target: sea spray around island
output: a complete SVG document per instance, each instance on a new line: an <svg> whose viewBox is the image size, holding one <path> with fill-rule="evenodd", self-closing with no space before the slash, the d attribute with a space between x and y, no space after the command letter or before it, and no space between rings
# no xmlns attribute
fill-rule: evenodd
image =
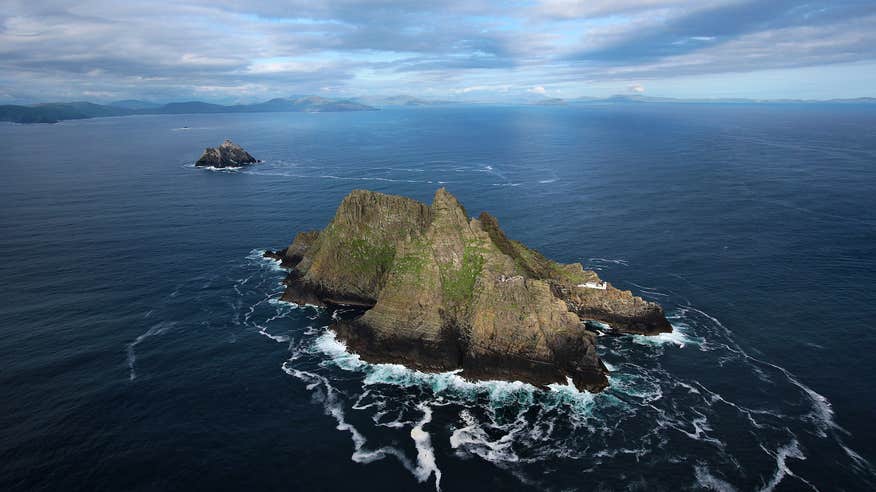
<svg viewBox="0 0 876 492"><path fill-rule="evenodd" d="M260 263L258 274L247 278L239 287L255 309L241 308L243 326L269 338L286 336L289 353L281 368L300 381L341 431L351 435L351 461L364 464L389 458L399 462L417 481L431 483L437 490L446 479L449 460L473 458L488 462L528 486L574 488L582 478L611 489L648 476L647 462L677 476L688 476L691 486L716 490L752 489L773 490L779 483L808 487L800 461L808 458L806 442L828 438L848 455L853 466L866 470L871 465L843 443L827 399L805 386L786 369L746 354L719 320L690 305L678 305L668 312L674 331L659 337L600 337L599 354L611 371L609 389L597 394L577 391L571 384L555 384L543 390L524 383L499 381L468 382L461 372L426 373L395 364L369 364L348 350L329 328L332 321L345 314L277 301L278 289L258 297L246 285L277 285L282 276L275 262L253 253L248 261ZM685 360L709 368L693 378L681 376L674 370L673 360L682 355ZM572 480L545 470L544 465L566 460L582 471ZM787 396L776 404L764 396L776 390ZM631 470L623 478L604 471L620 468ZM727 381L757 381L757 385L726 385ZM302 319L301 328L288 325L293 319ZM452 449L452 454L438 452L442 447Z"/></svg>

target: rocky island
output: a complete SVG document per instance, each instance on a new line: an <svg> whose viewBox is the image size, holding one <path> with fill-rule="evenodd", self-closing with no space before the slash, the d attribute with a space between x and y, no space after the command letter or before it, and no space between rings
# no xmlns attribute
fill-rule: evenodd
<svg viewBox="0 0 876 492"><path fill-rule="evenodd" d="M260 162L238 145L229 140L225 140L219 147L211 148L206 148L204 152L195 164L198 167L211 167L216 168L239 167Z"/></svg>
<svg viewBox="0 0 876 492"><path fill-rule="evenodd" d="M608 386L607 369L596 353L596 333L585 328L587 320L609 325L613 333L655 334L672 331L661 307L603 282L595 272L584 270L581 264L559 264L509 238L501 231L497 219L485 212L471 219L457 199L443 188L437 191L430 206L405 197L355 190L343 200L330 224L321 231L300 232L288 248L264 255L279 260L289 271L283 301L329 307L343 305L362 307L365 313L355 319L338 321L332 328L348 347L369 362L398 363L425 371L462 370L461 376L470 379L522 380L539 386L570 381L580 390L598 391Z"/></svg>

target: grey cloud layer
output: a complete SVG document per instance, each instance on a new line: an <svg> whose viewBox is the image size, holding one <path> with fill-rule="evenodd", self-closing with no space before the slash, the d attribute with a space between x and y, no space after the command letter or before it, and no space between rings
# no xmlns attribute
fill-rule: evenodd
<svg viewBox="0 0 876 492"><path fill-rule="evenodd" d="M459 93L468 85L497 86L562 83L578 80L626 80L637 77L654 78L828 64L876 59L876 3L871 0L837 0L832 2L724 0L615 0L519 2L457 1L268 1L240 2L236 0L124 2L89 0L79 2L11 0L0 14L0 97L5 99L74 98L150 97L168 99L191 97L247 100L267 96L319 91L327 87L352 92L380 87L392 92L421 82L433 85L438 92Z"/></svg>

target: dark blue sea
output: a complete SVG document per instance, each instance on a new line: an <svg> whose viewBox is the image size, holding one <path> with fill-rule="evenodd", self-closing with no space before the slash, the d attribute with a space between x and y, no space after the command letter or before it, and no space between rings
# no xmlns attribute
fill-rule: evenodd
<svg viewBox="0 0 876 492"><path fill-rule="evenodd" d="M876 107L833 105L629 105L576 107L455 107L383 110L375 112L144 116L82 120L50 125L0 125L0 431L0 490L357 490L873 490L876 478ZM297 232L326 226L343 196L360 187L428 201L441 185L457 196L471 214L491 211L509 235L562 262L581 262L614 284L664 305L676 331L660 337L600 337L600 352L612 371L609 390L595 395L556 385L547 391L512 382L468 383L457 374L422 374L394 365L368 365L345 351L328 330L334 313L277 302L284 274L260 252L286 246ZM211 171L192 167L200 152L229 137L266 162L240 171Z"/></svg>

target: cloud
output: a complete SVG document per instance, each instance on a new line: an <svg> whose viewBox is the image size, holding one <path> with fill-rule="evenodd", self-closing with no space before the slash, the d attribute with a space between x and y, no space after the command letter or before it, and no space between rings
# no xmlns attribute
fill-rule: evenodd
<svg viewBox="0 0 876 492"><path fill-rule="evenodd" d="M695 5L704 6L712 6L733 3L735 0L702 0L698 2L691 2L687 0L591 0L587 1L575 0L546 0L539 3L535 10L540 15L551 18L564 19L576 19L592 17L609 16L647 11L665 11L669 9L691 8Z"/></svg>
<svg viewBox="0 0 876 492"><path fill-rule="evenodd" d="M510 91L511 86L506 84L504 85L488 85L470 86L456 89L451 92L458 94L466 94L474 92L500 92L504 93Z"/></svg>
<svg viewBox="0 0 876 492"><path fill-rule="evenodd" d="M609 78L627 79L632 78L655 78L673 76L748 72L761 69L784 69L804 67L829 67L834 64L855 62L876 59L876 31L866 28L876 24L876 14L846 22L814 26L797 26L751 33L720 43L704 47L698 50L659 58L649 62L633 64L617 64L612 67L605 67L603 75Z"/></svg>
<svg viewBox="0 0 876 492"><path fill-rule="evenodd" d="M538 85L540 86L534 86L528 89L527 88L527 92L536 94L540 95L544 95L547 93L546 89L542 86Z"/></svg>
<svg viewBox="0 0 876 492"><path fill-rule="evenodd" d="M638 94L642 94L646 91L645 90L644 86L638 83L636 83L628 86L628 91L632 93Z"/></svg>
<svg viewBox="0 0 876 492"><path fill-rule="evenodd" d="M703 48L703 42L722 40L726 42L753 34L801 26L815 27L851 22L863 15L876 13L876 5L858 0L836 0L828 4L808 2L804 0L772 0L768 3L754 0L704 3L694 8L675 8L656 15L647 12L626 22L611 26L616 31L614 37L601 44L584 45L571 59L629 63L645 62L665 57L694 52ZM860 54L872 58L876 51L869 50Z"/></svg>
<svg viewBox="0 0 876 492"><path fill-rule="evenodd" d="M551 93L585 92L592 81L614 81L614 85L691 75L707 75L805 67L832 67L838 63L876 61L876 5L872 1L738 0L542 0L505 2L496 0L330 0L319 2L303 0L155 0L149 3L102 0L7 0L0 15L0 98L6 101L91 98L111 99L132 97L168 100L205 96L217 101L316 92L328 86L339 94L407 92L410 87L432 86L435 94L500 93L551 87Z"/></svg>

